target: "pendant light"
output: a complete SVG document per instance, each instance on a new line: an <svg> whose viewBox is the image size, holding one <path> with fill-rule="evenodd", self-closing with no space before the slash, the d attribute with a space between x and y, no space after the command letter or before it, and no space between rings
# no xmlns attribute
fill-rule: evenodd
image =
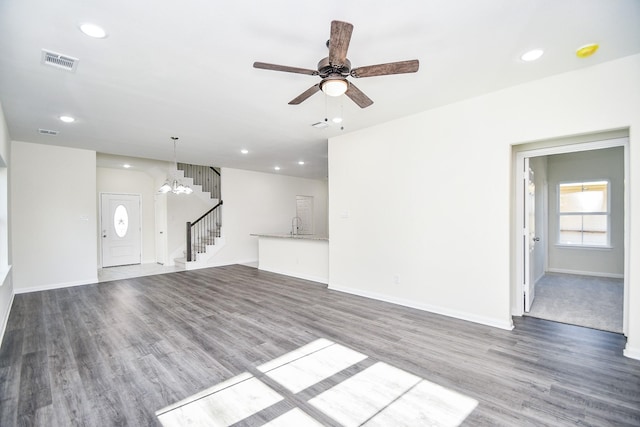
<svg viewBox="0 0 640 427"><path fill-rule="evenodd" d="M176 150L176 144L179 137L170 137L173 141L174 155L174 169L169 171L167 179L157 192L165 194L170 192L176 194L191 194L193 191L191 187L182 183L181 179L178 178L178 172Z"/></svg>

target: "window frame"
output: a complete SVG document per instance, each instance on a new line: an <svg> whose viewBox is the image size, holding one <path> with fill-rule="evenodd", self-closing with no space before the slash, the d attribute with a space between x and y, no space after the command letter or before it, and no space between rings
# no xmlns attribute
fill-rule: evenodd
<svg viewBox="0 0 640 427"><path fill-rule="evenodd" d="M589 179L561 181L557 183L557 207L556 211L557 227L557 233L556 246L571 248L611 249L611 183L610 179L605 179L587 178ZM561 213L561 185L573 184L576 185L580 184L583 186L590 183L599 183L606 182L606 203L607 211L570 212L566 213ZM582 243L567 243L561 241L561 218L564 216L585 216L588 215L600 215L606 217L606 242L602 245L590 243L586 244ZM581 236L581 242L584 242L584 229L580 230Z"/></svg>

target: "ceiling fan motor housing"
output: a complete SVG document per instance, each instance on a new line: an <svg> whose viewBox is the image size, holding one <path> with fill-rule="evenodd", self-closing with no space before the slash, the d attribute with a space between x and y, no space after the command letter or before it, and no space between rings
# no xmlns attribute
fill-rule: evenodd
<svg viewBox="0 0 640 427"><path fill-rule="evenodd" d="M346 77L350 74L351 68L351 64L349 60L345 58L344 64L331 64L328 57L321 59L318 64L317 68L319 75L323 78L333 75L337 74Z"/></svg>

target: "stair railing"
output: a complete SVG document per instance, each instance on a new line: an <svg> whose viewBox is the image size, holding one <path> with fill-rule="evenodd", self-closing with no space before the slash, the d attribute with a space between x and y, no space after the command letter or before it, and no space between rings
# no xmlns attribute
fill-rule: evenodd
<svg viewBox="0 0 640 427"><path fill-rule="evenodd" d="M220 183L220 173L218 169L210 166L192 165L193 164L178 163L177 168L183 171L185 177L192 178L195 185L200 185L203 192L209 192L212 198L220 200L221 198Z"/></svg>
<svg viewBox="0 0 640 427"><path fill-rule="evenodd" d="M221 237L220 231L221 229L221 209L218 209L224 204L221 199L219 203L193 222L186 222L186 261L189 262L196 259L194 259L197 252L204 252L206 249L206 245L215 243L215 238Z"/></svg>

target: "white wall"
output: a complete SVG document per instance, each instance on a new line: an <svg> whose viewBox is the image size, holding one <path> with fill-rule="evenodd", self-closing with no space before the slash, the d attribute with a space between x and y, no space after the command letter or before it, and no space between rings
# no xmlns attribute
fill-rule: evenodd
<svg viewBox="0 0 640 427"><path fill-rule="evenodd" d="M9 194L9 187L10 183L8 169L10 166L10 139L1 103L0 106L0 344L1 344L14 295L12 277L12 273L10 269L11 255L9 251L10 239L10 219L8 207Z"/></svg>
<svg viewBox="0 0 640 427"><path fill-rule="evenodd" d="M554 155L548 157L549 205L549 261L548 270L554 272L565 272L581 274L590 274L614 277L623 277L624 273L624 153L623 146L605 149ZM609 180L610 184L611 248L590 248L586 249L556 245L558 238L558 228L557 207L558 199L557 188L559 183L568 181L579 182L586 180Z"/></svg>
<svg viewBox="0 0 640 427"><path fill-rule="evenodd" d="M513 239L512 145L570 135L589 133L611 129L630 128L630 162L631 190L630 210L640 205L640 135L640 54L517 86L335 138L329 140L329 163L330 287L385 299L503 328L511 327L510 298L515 291ZM640 252L640 214L631 212L631 224L625 276L629 279L629 329L626 355L640 358L640 263L628 263L629 259L637 259Z"/></svg>
<svg viewBox="0 0 640 427"><path fill-rule="evenodd" d="M217 265L236 263L253 263L258 261L258 239L249 235L255 233L289 233L291 226L291 222L296 212L296 195L314 196L314 234L326 235L328 231L327 226L327 181L306 179L274 174L263 173L227 168L223 168L221 172L222 208L222 233L226 241L225 245L216 256L214 260Z"/></svg>
<svg viewBox="0 0 640 427"><path fill-rule="evenodd" d="M139 171L133 171L121 169L107 168L99 168L97 170L97 196L98 228L96 233L99 233L100 221L100 193L112 193L135 194L141 195L142 235L142 263L152 263L156 261L155 246L155 225L154 196L157 191L155 180L149 174ZM98 247L98 265L101 265L100 255ZM101 246L99 240L97 245Z"/></svg>
<svg viewBox="0 0 640 427"><path fill-rule="evenodd" d="M13 141L11 149L11 196L12 240L13 284L16 293L96 282L97 276L96 153L92 151Z"/></svg>

